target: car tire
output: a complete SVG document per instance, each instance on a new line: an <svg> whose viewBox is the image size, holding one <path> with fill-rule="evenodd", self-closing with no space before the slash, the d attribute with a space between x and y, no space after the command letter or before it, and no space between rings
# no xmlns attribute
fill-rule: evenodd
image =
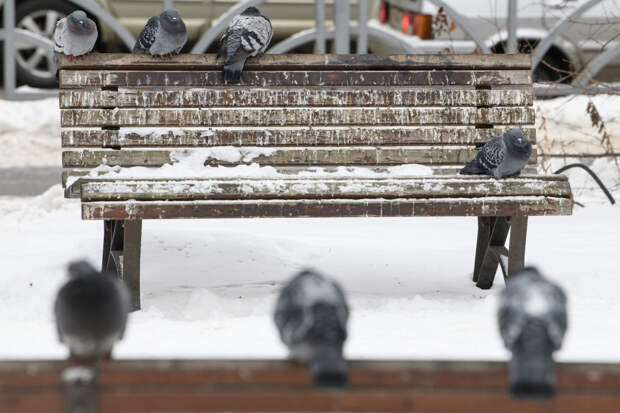
<svg viewBox="0 0 620 413"><path fill-rule="evenodd" d="M76 5L60 0L28 0L16 4L16 27L34 32L52 39L56 21L66 16L76 9ZM16 70L18 83L38 88L52 88L57 87L56 70L53 63L53 54L35 46L23 44L16 47Z"/></svg>

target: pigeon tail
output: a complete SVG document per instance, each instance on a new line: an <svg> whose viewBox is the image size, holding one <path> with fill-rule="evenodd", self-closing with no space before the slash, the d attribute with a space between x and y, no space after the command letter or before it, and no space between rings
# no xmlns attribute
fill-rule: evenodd
<svg viewBox="0 0 620 413"><path fill-rule="evenodd" d="M342 347L333 345L320 345L315 348L310 359L310 370L313 376L314 385L317 387L345 387L349 384L349 379L347 367L342 355Z"/></svg>
<svg viewBox="0 0 620 413"><path fill-rule="evenodd" d="M239 83L240 81L242 71L245 63L246 57L243 57L241 60L225 64L223 71L224 79L227 83Z"/></svg>
<svg viewBox="0 0 620 413"><path fill-rule="evenodd" d="M546 328L543 322L538 320L531 320L524 328L521 335L513 349L513 357L510 363L510 391L516 397L522 399L549 399L555 394L554 363L552 357L553 350L551 341L548 336Z"/></svg>
<svg viewBox="0 0 620 413"><path fill-rule="evenodd" d="M476 175L485 174L488 172L487 171L481 168L477 159L474 159L474 160L467 164L461 169L459 173L463 175Z"/></svg>

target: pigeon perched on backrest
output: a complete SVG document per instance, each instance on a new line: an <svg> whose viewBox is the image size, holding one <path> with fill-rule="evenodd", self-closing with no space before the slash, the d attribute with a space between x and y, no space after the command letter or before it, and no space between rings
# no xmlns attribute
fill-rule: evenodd
<svg viewBox="0 0 620 413"><path fill-rule="evenodd" d="M61 19L57 22L53 37L55 44L54 50L56 54L56 62L59 54L69 55L71 59L91 52L98 38L98 30L94 21L87 17L86 13L81 10L76 10L66 17Z"/></svg>
<svg viewBox="0 0 620 413"><path fill-rule="evenodd" d="M58 292L54 307L55 318L60 341L68 346L71 359L86 361L95 361L104 358L109 358L114 343L123 337L130 305L130 296L123 282L114 274L101 273L97 271L87 262L81 261L70 264L68 268L69 280Z"/></svg>
<svg viewBox="0 0 620 413"><path fill-rule="evenodd" d="M509 176L518 175L528 162L532 148L531 144L520 129L512 129L502 135L495 137L483 146L471 162L461 169L460 174L469 175L487 174L493 176L498 179Z"/></svg>
<svg viewBox="0 0 620 413"><path fill-rule="evenodd" d="M249 7L232 20L222 37L218 57L223 56L226 58L223 73L225 82L238 83L246 60L249 57L264 53L270 42L273 34L272 26L269 19L261 14L259 10L255 7Z"/></svg>
<svg viewBox="0 0 620 413"><path fill-rule="evenodd" d="M274 317L282 340L288 347L293 358L308 363L316 385L321 387L330 386L346 386L348 382L348 376L346 364L343 358L343 345L347 335L346 327L349 311L343 292L339 285L312 271L303 271L291 280L282 290L278 299Z"/></svg>
<svg viewBox="0 0 620 413"><path fill-rule="evenodd" d="M172 9L163 11L159 16L154 16L149 19L137 39L133 49L133 54L149 54L153 56L163 56L180 53L188 38L186 27L178 11Z"/></svg>
<svg viewBox="0 0 620 413"><path fill-rule="evenodd" d="M534 267L526 267L509 279L506 288L501 294L498 315L500 331L505 345L512 353L510 365L510 390L516 396L522 398L549 398L555 393L555 384L552 353L560 348L567 328L566 296L560 287L547 280Z"/></svg>

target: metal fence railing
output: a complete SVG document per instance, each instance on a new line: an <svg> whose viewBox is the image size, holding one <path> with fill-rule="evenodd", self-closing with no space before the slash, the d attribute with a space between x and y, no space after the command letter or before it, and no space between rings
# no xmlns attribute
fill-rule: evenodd
<svg viewBox="0 0 620 413"><path fill-rule="evenodd" d="M350 53L350 37L355 36L357 43L356 53L361 54L368 53L368 37L376 37L408 53L424 53L424 51L379 25L368 23L368 0L357 0L357 25L350 24L350 2L346 0L333 0L334 24L332 28L326 28L326 0L316 0L315 27L301 31L274 45L269 49L267 53L285 53L307 43L314 43L315 53L326 53L326 40L334 39L334 53ZM36 99L58 95L56 90L17 88L16 69L16 42L30 44L42 49L47 53L53 53L53 42L44 36L16 27L15 16L15 0L4 0L3 28L0 32L0 40L3 40L4 74L4 98L13 100ZM574 77L573 84L535 85L537 95L560 95L572 93L595 93L606 88L592 83L592 79L611 61L620 55L620 44L604 51L594 59L578 74ZM589 0L557 23L533 51L531 70L535 69L557 38L561 37L571 27L570 23L604 0ZM212 23L211 27L201 36L191 50L191 53L204 53L228 24L233 17L249 6L258 6L266 0L245 0L239 2ZM112 30L130 50L133 46L135 40L132 34L113 16L93 0L66 0L89 13ZM481 35L469 19L441 0L426 0L443 9L444 13L475 43L477 49L482 53L491 53L491 45ZM518 0L508 0L507 30L505 36L507 53L516 53L518 49ZM163 9L174 7L174 0L162 0Z"/></svg>

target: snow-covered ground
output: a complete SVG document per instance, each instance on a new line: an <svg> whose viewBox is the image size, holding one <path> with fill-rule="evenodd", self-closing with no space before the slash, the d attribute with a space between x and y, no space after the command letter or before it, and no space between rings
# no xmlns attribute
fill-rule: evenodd
<svg viewBox="0 0 620 413"><path fill-rule="evenodd" d="M273 219L148 221L144 223L142 258L142 311L132 314L126 339L116 349L117 358L284 357L286 351L279 342L271 317L277 291L286 279L302 268L313 267L342 282L353 309L346 355L353 358L501 359L508 357L498 335L495 316L498 295L504 285L499 272L493 290L481 291L471 281L476 229L475 218L373 218L367 219ZM0 199L0 335L0 358L64 358L65 350L57 343L51 312L54 294L64 281L67 262L84 257L97 266L101 259L102 222L80 220L79 201L65 200L58 185L38 197ZM581 170L569 172L577 200L587 204L570 217L531 217L525 263L537 265L567 290L570 308L569 332L559 358L565 360L620 361L620 335L616 320L620 307L616 287L620 288L620 206L610 206ZM0 168L21 165L60 165L60 152L56 101L1 105L17 105L0 122ZM542 113L560 113L568 108L576 111L565 119L582 125L561 129L594 133L588 122L578 118L577 97L572 104L558 99L540 103ZM601 158L592 164L620 200L620 174L611 160ZM617 143L620 135L614 114L619 106L604 99L599 106ZM561 162L552 159L551 170Z"/></svg>
<svg viewBox="0 0 620 413"><path fill-rule="evenodd" d="M281 283L303 267L313 267L339 280L345 287L352 307L351 334L345 351L350 358L502 359L506 357L497 332L495 316L497 297L504 284L499 273L493 290L479 291L470 280L477 224L474 218L276 219L148 221L144 222L142 258L143 285L143 310L132 315L126 340L117 347L117 357L226 357L284 357L285 351L279 343L270 315ZM3 335L0 358L32 358L63 357L65 352L56 341L51 309L54 294L65 279L64 267L69 260L86 258L96 265L101 261L102 222L80 220L79 202L64 199L58 185L39 197L0 199L0 250L2 254L2 275L0 279L0 330ZM570 330L559 358L566 360L620 361L618 328L615 314L620 314L620 271L617 258L620 245L620 206L605 205L600 197L570 217L531 217L526 262L537 266L566 289L570 302Z"/></svg>

